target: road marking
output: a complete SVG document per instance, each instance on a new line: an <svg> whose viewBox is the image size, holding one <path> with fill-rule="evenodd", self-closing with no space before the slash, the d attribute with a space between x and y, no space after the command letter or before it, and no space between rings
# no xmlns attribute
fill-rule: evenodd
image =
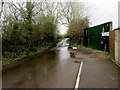
<svg viewBox="0 0 120 90"><path fill-rule="evenodd" d="M80 81L81 72L83 64L83 60L80 65L79 70L76 81L75 85L74 90L78 90Z"/></svg>

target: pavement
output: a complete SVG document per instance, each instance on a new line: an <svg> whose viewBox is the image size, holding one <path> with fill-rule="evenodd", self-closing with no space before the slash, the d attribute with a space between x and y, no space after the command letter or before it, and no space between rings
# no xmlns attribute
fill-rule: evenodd
<svg viewBox="0 0 120 90"><path fill-rule="evenodd" d="M120 89L118 84L120 84L120 83L119 79L120 80L118 75L120 74L120 72L119 74L120 69L114 62L110 60L110 58L107 54L99 53L93 53L81 51L74 51L75 55L76 53L76 58L79 58L77 59L84 62L83 65L81 73L81 75L79 83L79 89L82 90L86 88L86 89L90 88L88 89L93 88L93 89L98 88L102 88L102 89L104 88L110 90L118 90L118 88Z"/></svg>

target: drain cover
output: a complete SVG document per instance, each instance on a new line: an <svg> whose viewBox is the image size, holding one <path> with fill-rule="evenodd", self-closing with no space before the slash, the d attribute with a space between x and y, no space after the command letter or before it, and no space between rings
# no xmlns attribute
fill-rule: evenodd
<svg viewBox="0 0 120 90"><path fill-rule="evenodd" d="M82 61L78 60L73 61L76 63L80 63Z"/></svg>
<svg viewBox="0 0 120 90"><path fill-rule="evenodd" d="M70 57L75 58L75 53L74 52L70 52Z"/></svg>

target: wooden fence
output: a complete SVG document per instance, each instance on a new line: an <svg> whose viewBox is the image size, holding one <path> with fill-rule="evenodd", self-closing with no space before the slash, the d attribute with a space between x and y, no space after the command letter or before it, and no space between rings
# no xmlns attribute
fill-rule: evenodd
<svg viewBox="0 0 120 90"><path fill-rule="evenodd" d="M109 50L110 54L114 59L115 57L115 31L110 31L109 34Z"/></svg>

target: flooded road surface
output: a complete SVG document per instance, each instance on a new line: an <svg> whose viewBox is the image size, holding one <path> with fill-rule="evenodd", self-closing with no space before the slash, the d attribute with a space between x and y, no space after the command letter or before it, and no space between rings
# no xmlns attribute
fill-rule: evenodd
<svg viewBox="0 0 120 90"><path fill-rule="evenodd" d="M46 53L41 56L37 56L28 60L25 62L14 67L4 71L3 74L3 78L2 83L3 88L74 88L74 86L76 78L79 65L78 63L74 63L74 61L71 57L70 59L70 53L67 48L68 48L68 45L67 40L69 39L64 39L58 44L56 49L50 50L46 52Z"/></svg>

